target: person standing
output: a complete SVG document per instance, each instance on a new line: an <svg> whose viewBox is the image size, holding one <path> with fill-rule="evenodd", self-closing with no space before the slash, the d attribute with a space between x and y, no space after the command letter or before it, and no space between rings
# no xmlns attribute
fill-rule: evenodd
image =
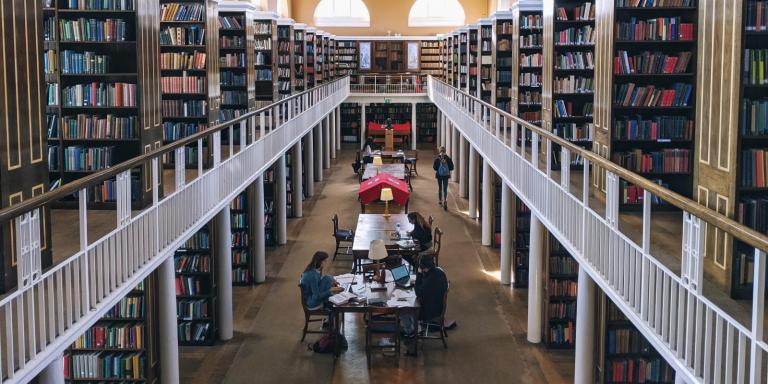
<svg viewBox="0 0 768 384"><path fill-rule="evenodd" d="M441 146L438 155L433 164L433 168L435 171L438 184L438 195L439 199L438 204L442 206L447 211L447 195L448 181L450 178L451 173L454 169L454 165L452 159L446 154L446 150L444 146Z"/></svg>

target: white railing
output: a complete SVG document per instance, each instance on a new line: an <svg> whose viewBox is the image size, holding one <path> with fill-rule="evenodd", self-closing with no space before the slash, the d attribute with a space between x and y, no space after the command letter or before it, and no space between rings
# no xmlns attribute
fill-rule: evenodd
<svg viewBox="0 0 768 384"><path fill-rule="evenodd" d="M354 93L375 94L426 94L426 76L415 74L392 74L390 75L359 75L358 79L359 83L351 84L350 92Z"/></svg>
<svg viewBox="0 0 768 384"><path fill-rule="evenodd" d="M227 205L273 163L349 96L349 77L315 88L206 131L212 138L213 164L210 169L202 170L203 134L192 137L198 146L198 176L188 184L185 180L185 168L182 161L177 161L175 191L161 200L155 191L152 205L134 216L130 208L130 170L136 164L128 166L122 171L94 179L80 191L80 251L44 273L40 273L40 227L38 212L44 202L25 212L7 209L0 212L1 218L15 217L19 263L19 287L0 301L0 383L20 383L30 381L39 371L56 358L80 335L97 321L123 297L173 253L180 245ZM109 234L91 243L87 237L87 188L115 175L118 182L117 227ZM176 159L183 159L184 146L173 144L141 158L148 165L154 185L159 186L161 157L169 153L169 148L176 146ZM232 139L235 125L240 127L240 146L236 151L229 140L229 158L221 162L222 145L220 138L221 129L228 129ZM46 194L60 196L70 193L66 184L62 190ZM46 199L45 195L27 204Z"/></svg>
<svg viewBox="0 0 768 384"><path fill-rule="evenodd" d="M567 249L585 270L676 370L678 378L686 382L719 383L765 383L767 346L763 339L763 317L766 238L717 214L695 209L695 203L649 183L642 184L641 178L565 142L546 132L460 91L443 82L429 78L429 96L444 115L479 152L505 182ZM753 308L751 326L744 326L704 296L702 287L703 221L690 213L692 210L707 218L707 222L740 239L761 246L755 253ZM648 190L670 199L684 211L682 248L682 274L675 274L650 253L651 195ZM628 179L646 188L643 209L643 244L636 244L618 229L619 179ZM591 161L607 171L606 215L600 215L589 207L589 173ZM583 190L579 198L570 192L570 158L577 154L584 157ZM560 180L553 178L551 167L552 147L562 144ZM546 157L542 168L538 153L545 149ZM530 136L531 141L516 138Z"/></svg>

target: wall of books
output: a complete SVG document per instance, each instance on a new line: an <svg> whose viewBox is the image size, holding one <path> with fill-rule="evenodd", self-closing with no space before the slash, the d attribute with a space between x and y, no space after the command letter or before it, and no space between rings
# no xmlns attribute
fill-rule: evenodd
<svg viewBox="0 0 768 384"><path fill-rule="evenodd" d="M215 268L211 230L211 224L209 223L189 239L175 252L174 259L176 271L176 290L178 323L177 328L179 345L213 345L217 337L216 312L217 286L215 276Z"/></svg>

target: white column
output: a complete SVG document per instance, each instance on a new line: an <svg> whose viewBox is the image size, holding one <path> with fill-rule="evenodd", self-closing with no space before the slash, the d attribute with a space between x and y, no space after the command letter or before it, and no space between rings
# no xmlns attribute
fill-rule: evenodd
<svg viewBox="0 0 768 384"><path fill-rule="evenodd" d="M314 150L314 132L310 131L304 138L305 142L305 150L306 152L304 157L306 162L304 168L306 193L308 197L312 197L314 194L314 157L315 159Z"/></svg>
<svg viewBox="0 0 768 384"><path fill-rule="evenodd" d="M411 149L416 151L417 147L417 120L416 107L416 103L412 103L412 115L411 122L412 120L412 125L411 130L412 128L411 137L412 135L411 142Z"/></svg>
<svg viewBox="0 0 768 384"><path fill-rule="evenodd" d="M341 141L342 143L341 134L341 120L340 107L337 107L336 110L335 128L336 130L336 142L335 144L337 152L341 150Z"/></svg>
<svg viewBox="0 0 768 384"><path fill-rule="evenodd" d="M443 140L442 123L442 114L438 108L437 113L437 127L436 140L435 142L438 148L443 145L442 138Z"/></svg>
<svg viewBox="0 0 768 384"><path fill-rule="evenodd" d="M450 123L446 120L448 119L444 119L443 132L444 130L444 145L446 149L446 153L453 158L452 151L453 147L452 146L452 130L450 126Z"/></svg>
<svg viewBox="0 0 768 384"><path fill-rule="evenodd" d="M254 218L254 230L255 236L254 246L255 254L253 255L254 261L254 282L259 283L263 283L266 278L266 268L265 257L266 251L265 226L264 213L265 215L264 200L264 192L263 175L260 175L249 188L250 197L248 200L253 202L251 212ZM311 180L307 179L308 185L311 185Z"/></svg>
<svg viewBox="0 0 768 384"><path fill-rule="evenodd" d="M162 263L158 269L158 291L159 329L158 334L163 339L159 342L161 374L160 377L160 382L166 384L179 384L179 366L177 316L177 309L175 285L175 268L173 256Z"/></svg>
<svg viewBox="0 0 768 384"><path fill-rule="evenodd" d="M461 164L461 155L460 151L461 143L461 135L459 131L453 126L451 130L452 138L452 152L451 157L453 161L455 168L454 172L452 174L452 181L456 182L460 182Z"/></svg>
<svg viewBox="0 0 768 384"><path fill-rule="evenodd" d="M232 244L231 217L229 204L215 216L215 223L216 239L214 243L216 248L216 264L217 286L218 295L217 304L219 336L221 340L230 340L233 336L232 281Z"/></svg>
<svg viewBox="0 0 768 384"><path fill-rule="evenodd" d="M329 169L331 162L331 148L330 125L330 113L323 118L321 125L322 129L323 145L323 169Z"/></svg>
<svg viewBox="0 0 768 384"><path fill-rule="evenodd" d="M468 198L468 216L472 219L476 219L478 216L478 203L479 179L478 164L480 160L477 150L470 143L468 146L469 151L468 156Z"/></svg>
<svg viewBox="0 0 768 384"><path fill-rule="evenodd" d="M40 373L37 378L37 382L40 384L65 384L64 369L64 365L63 363L64 355L60 354L47 366Z"/></svg>
<svg viewBox="0 0 768 384"><path fill-rule="evenodd" d="M276 183L276 221L275 221L277 233L277 243L282 245L287 243L287 181L286 162L285 153L278 158L275 175Z"/></svg>
<svg viewBox="0 0 768 384"><path fill-rule="evenodd" d="M366 124L366 104L362 102L361 109L361 122L359 130L360 130L360 149L364 149L365 144L366 140L366 133L367 135L366 129L367 125Z"/></svg>
<svg viewBox="0 0 768 384"><path fill-rule="evenodd" d="M512 231L512 223L515 219L513 216L515 199L511 189L505 182L502 182L501 211L501 234L500 279L502 284L509 285L512 281L512 263L513 253L512 246L515 238Z"/></svg>
<svg viewBox="0 0 768 384"><path fill-rule="evenodd" d="M483 177L482 200L481 231L482 229L481 243L485 246L491 246L492 244L494 232L494 213L495 177L495 173L487 160L483 160Z"/></svg>
<svg viewBox="0 0 768 384"><path fill-rule="evenodd" d="M329 131L330 135L330 155L331 159L336 159L336 149L337 151L336 144L337 139L336 118L336 108L331 112L330 117Z"/></svg>
<svg viewBox="0 0 768 384"><path fill-rule="evenodd" d="M468 191L467 187L468 181L468 141L464 137L459 134L459 178L459 197L464 198L468 198Z"/></svg>
<svg viewBox="0 0 768 384"><path fill-rule="evenodd" d="M575 344L575 361L574 384L590 384L594 383L595 345L595 326L596 308L595 283L584 269L580 267L578 275L577 306L577 310Z"/></svg>
<svg viewBox="0 0 768 384"><path fill-rule="evenodd" d="M544 246L543 242L544 228L536 214L532 212L530 223L529 270L528 311L528 325L527 340L532 343L540 343L542 339L543 287L543 258Z"/></svg>
<svg viewBox="0 0 768 384"><path fill-rule="evenodd" d="M292 148L292 174L291 178L292 182L292 200L293 216L299 218L303 216L303 185L302 181L303 167L302 149L301 146L302 142L300 139Z"/></svg>
<svg viewBox="0 0 768 384"><path fill-rule="evenodd" d="M323 145L322 124L318 124L314 129L315 137L315 163L314 161L315 181L318 182L323 182Z"/></svg>

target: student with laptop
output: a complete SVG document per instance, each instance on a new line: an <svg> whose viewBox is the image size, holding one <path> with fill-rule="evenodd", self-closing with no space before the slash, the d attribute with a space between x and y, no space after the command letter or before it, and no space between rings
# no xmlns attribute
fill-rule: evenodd
<svg viewBox="0 0 768 384"><path fill-rule="evenodd" d="M428 250L432 245L432 229L426 219L418 212L412 212L407 215L409 223L413 225L413 229L410 233L411 237L419 242L420 250L422 252Z"/></svg>
<svg viewBox="0 0 768 384"><path fill-rule="evenodd" d="M448 287L448 280L444 271L440 268L436 267L432 256L426 255L422 255L419 260L418 269L415 286L416 295L419 301L420 306L419 313L419 321L426 322L430 321L440 316L443 311L443 299ZM416 321L412 316L404 315L401 318L403 330L407 337L413 337L418 330ZM410 356L411 351L407 352Z"/></svg>
<svg viewBox="0 0 768 384"><path fill-rule="evenodd" d="M304 288L305 301L310 309L316 309L322 307L331 295L342 292L344 288L338 286L332 276L322 274L323 268L329 256L326 252L318 251L313 255L312 259L305 269L301 276L300 282Z"/></svg>

